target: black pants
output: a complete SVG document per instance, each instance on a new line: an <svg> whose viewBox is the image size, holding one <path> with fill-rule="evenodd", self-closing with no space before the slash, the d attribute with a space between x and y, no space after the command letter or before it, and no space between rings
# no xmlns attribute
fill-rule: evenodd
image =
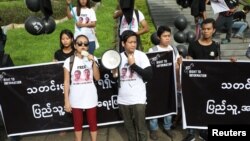
<svg viewBox="0 0 250 141"><path fill-rule="evenodd" d="M232 14L231 16L225 16L221 14L219 14L218 18L216 20L216 30L221 31L219 30L225 29L226 31L226 39L230 39L231 38L232 30L233 18Z"/></svg>

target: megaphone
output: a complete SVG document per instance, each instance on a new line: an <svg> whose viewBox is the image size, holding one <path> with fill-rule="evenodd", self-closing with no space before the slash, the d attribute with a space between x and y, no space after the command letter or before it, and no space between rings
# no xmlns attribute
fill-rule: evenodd
<svg viewBox="0 0 250 141"><path fill-rule="evenodd" d="M101 62L103 66L107 69L111 70L116 68L120 65L121 61L121 57L120 53L115 50L111 49L106 51L105 51L102 56L101 58Z"/></svg>

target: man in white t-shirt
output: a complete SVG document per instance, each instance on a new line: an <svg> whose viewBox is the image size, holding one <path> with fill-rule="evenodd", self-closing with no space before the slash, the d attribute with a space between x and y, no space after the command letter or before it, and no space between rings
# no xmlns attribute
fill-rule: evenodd
<svg viewBox="0 0 250 141"><path fill-rule="evenodd" d="M146 101L147 97L146 96L146 86L145 82L149 81L152 76L152 68L148 58L144 52L136 50L137 42L137 34L130 30L125 30L122 35L122 43L125 51L120 54L122 59L121 64L119 68L119 74L123 74L122 71L123 67L127 68L127 74L133 74L131 78L129 77L122 78L122 75L120 75L120 85L118 93L118 97L117 102L118 102L119 110L124 121L124 125L128 136L128 141L136 141L138 136L140 141L147 141L147 128L145 119ZM114 77L118 70L118 69L112 71Z"/></svg>
<svg viewBox="0 0 250 141"><path fill-rule="evenodd" d="M177 63L177 58L179 58L180 57L177 49L170 45L171 41L171 29L167 26L159 26L157 30L157 35L159 39L159 44L149 49L149 52L164 51L173 51L173 55L175 63L176 69L176 74L180 73L179 72L179 63ZM172 141L174 135L171 129L172 123L172 115L169 115L164 117L163 128L164 133L166 133L171 139ZM149 122L150 132L150 138L153 140L158 140L158 136L157 131L159 127L158 126L158 120L156 117L155 119L151 119ZM180 85L179 85L178 89L180 92ZM179 83L178 83L177 84L181 84ZM178 76L177 78L179 78ZM177 82L179 82L178 80Z"/></svg>

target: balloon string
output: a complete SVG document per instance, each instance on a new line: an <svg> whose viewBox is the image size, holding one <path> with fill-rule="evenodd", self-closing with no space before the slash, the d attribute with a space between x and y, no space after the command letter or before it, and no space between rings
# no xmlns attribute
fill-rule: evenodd
<svg viewBox="0 0 250 141"><path fill-rule="evenodd" d="M69 5L70 11L72 11L74 20L76 24L77 20L76 15L73 9L73 6L71 2ZM78 27L79 32L80 30L80 28Z"/></svg>

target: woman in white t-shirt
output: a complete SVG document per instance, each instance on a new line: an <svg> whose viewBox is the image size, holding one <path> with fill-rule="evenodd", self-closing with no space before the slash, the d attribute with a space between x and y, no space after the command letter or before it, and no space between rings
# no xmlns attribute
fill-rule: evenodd
<svg viewBox="0 0 250 141"><path fill-rule="evenodd" d="M77 0L77 6L75 7L71 7L71 1L73 0L66 0L67 5L68 3L67 10L67 16L69 19L74 18L75 22L75 28L74 37L76 37L81 34L85 35L88 37L89 41L89 52L90 54L94 54L95 49L96 45L95 40L96 39L95 34L94 28L96 27L96 20L97 22L95 11L91 8L90 4L90 0Z"/></svg>
<svg viewBox="0 0 250 141"><path fill-rule="evenodd" d="M96 87L94 83L94 79L99 81L100 77L100 74L98 66L96 62L98 60L93 55L86 53L81 53L88 51L89 47L88 48L89 43L88 38L84 35L78 35L74 43L74 46L76 50L72 65L70 65L70 57L66 59L63 66L64 68L64 100L65 104L64 107L66 112L72 112L73 116L74 123L75 137L75 141L82 141L82 135L83 115L83 111L85 111L87 116L87 120L90 128L91 141L96 141L97 135L96 106L97 108L98 100L97 91ZM84 74L85 70L89 71L90 76L87 81L84 75L79 75L80 78L76 80L74 72L81 72L81 74Z"/></svg>

